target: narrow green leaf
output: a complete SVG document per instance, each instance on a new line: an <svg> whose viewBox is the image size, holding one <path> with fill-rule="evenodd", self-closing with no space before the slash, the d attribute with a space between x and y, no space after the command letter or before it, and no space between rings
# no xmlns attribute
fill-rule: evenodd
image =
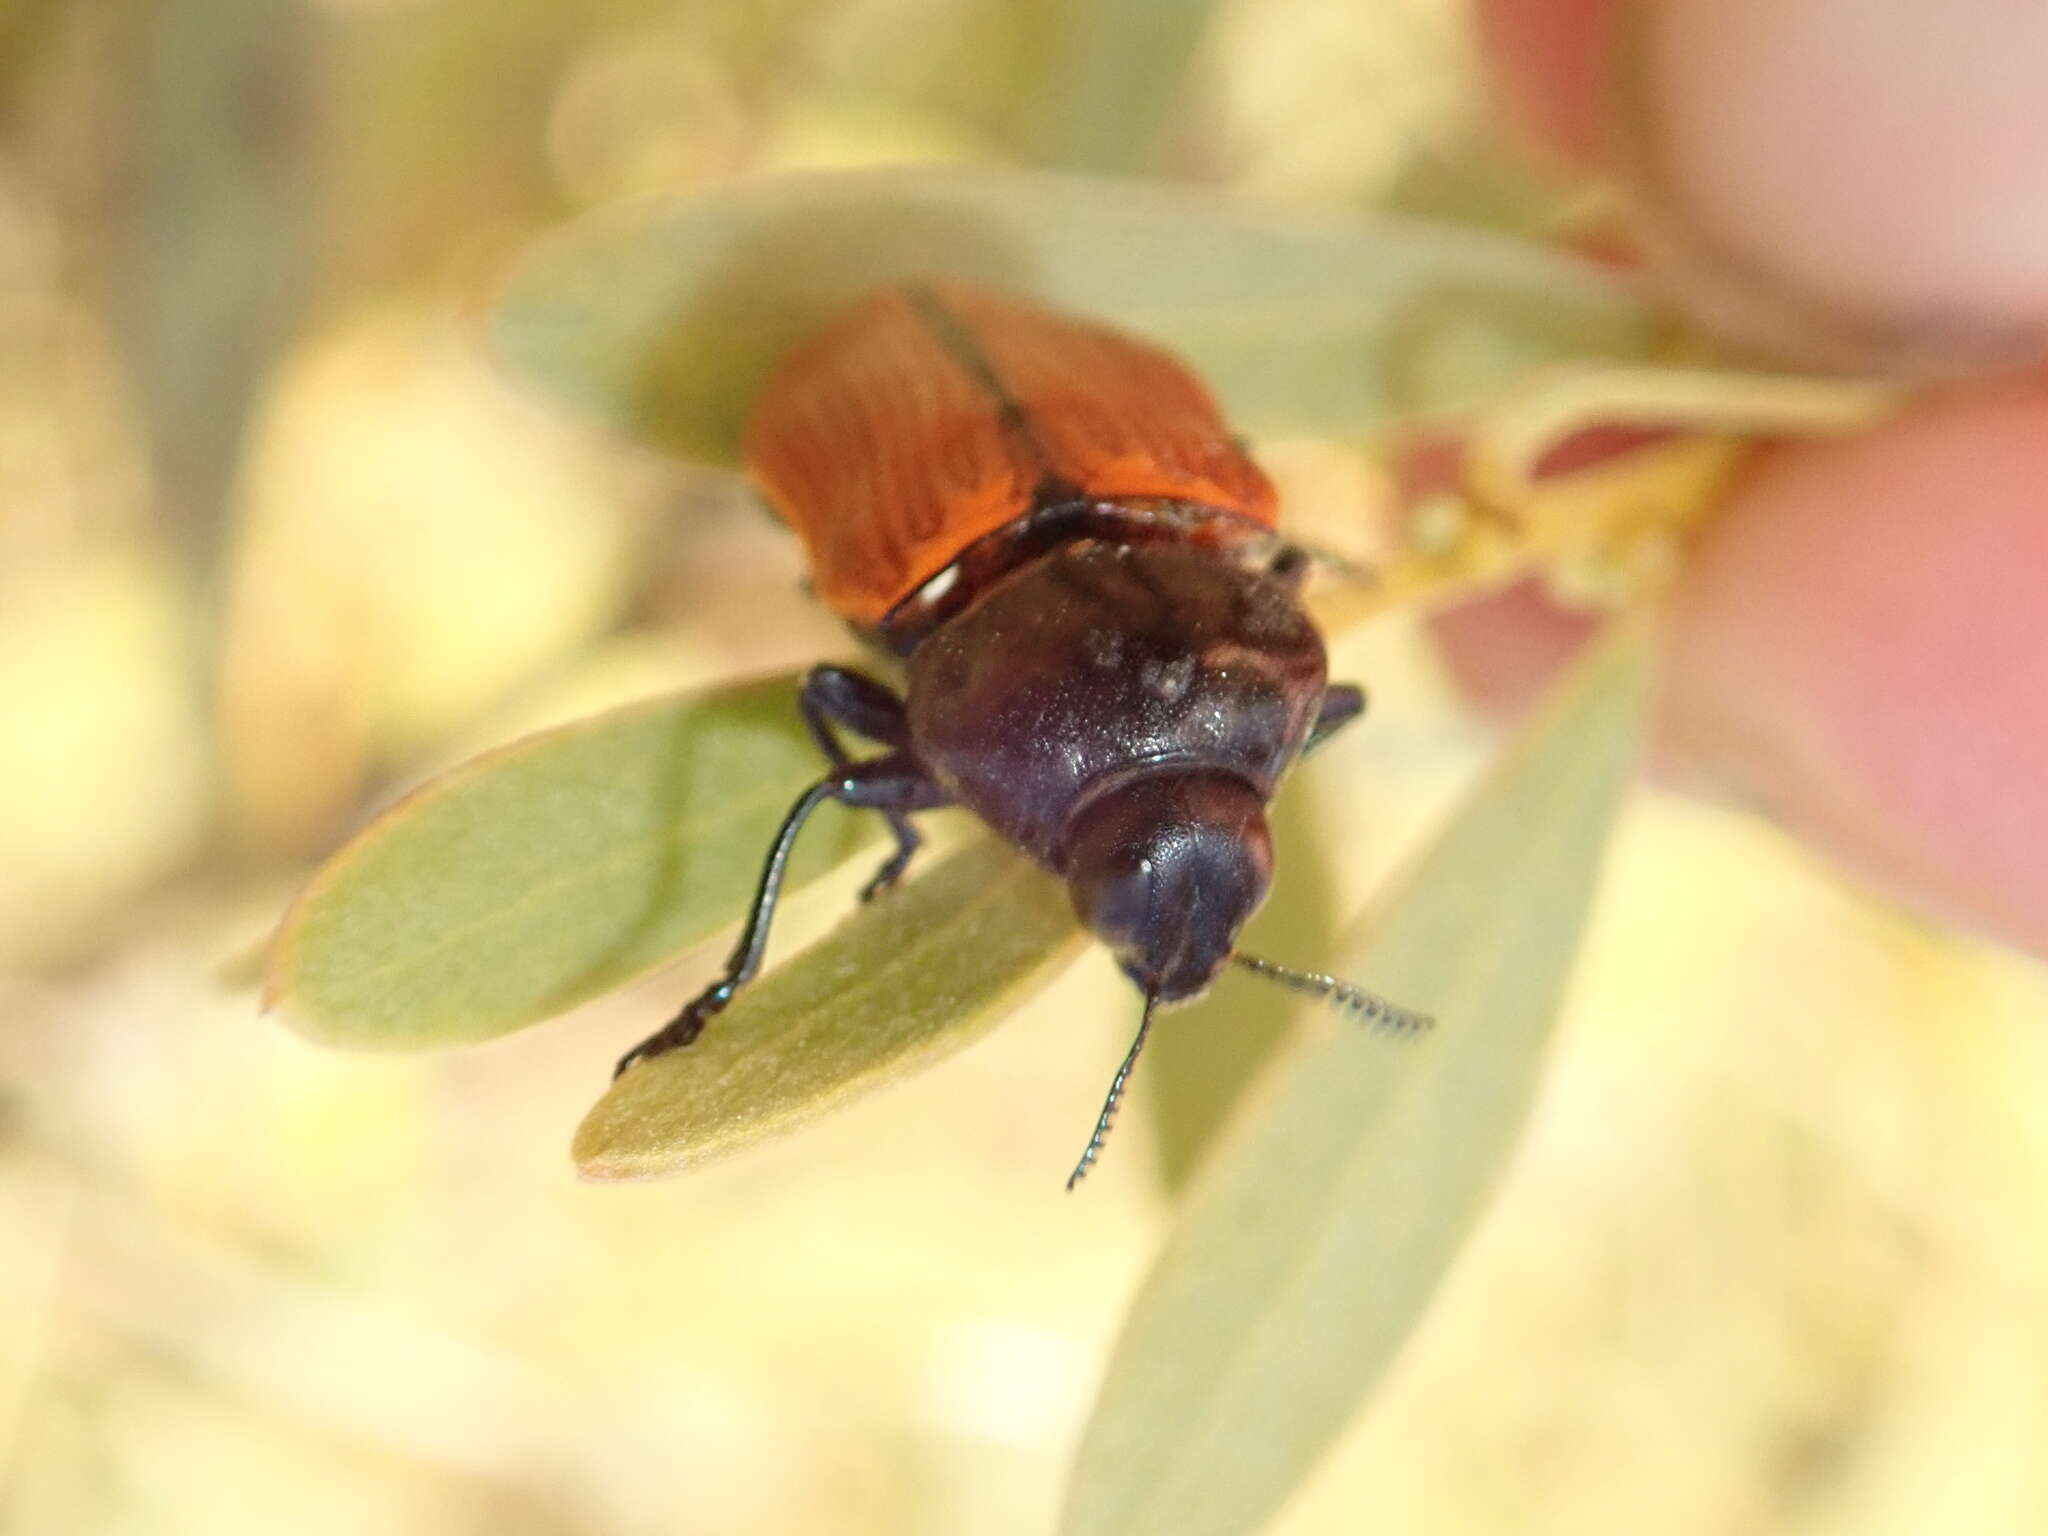
<svg viewBox="0 0 2048 1536"><path fill-rule="evenodd" d="M108 12L109 28L134 22L134 35L111 32L100 44L136 64L135 78L112 95L130 139L114 221L118 310L154 460L158 518L178 535L196 566L207 571L219 557L248 415L301 316L318 212L315 127L320 38L317 21L299 0L166 0Z"/></svg>
<svg viewBox="0 0 2048 1536"><path fill-rule="evenodd" d="M1122 0L1110 5L1094 0L1066 0L1063 43L1047 80L1040 160L1071 170L1126 174L1142 171L1155 161L1186 86L1188 74L1215 7L1214 0Z"/></svg>
<svg viewBox="0 0 2048 1536"><path fill-rule="evenodd" d="M1391 415L1460 408L1547 360L1648 356L1664 335L1657 314L1610 273L1550 249L1454 227L1388 218L1321 217L1263 209L1158 184L980 169L912 168L784 177L737 184L695 200L577 226L536 250L503 293L491 327L497 350L530 379L603 422L691 458L732 463L745 415L778 357L858 295L882 283L936 273L1042 296L1058 307L1111 318L1172 347L1203 372L1245 430L1360 434Z"/></svg>
<svg viewBox="0 0 2048 1536"><path fill-rule="evenodd" d="M1143 1289L1117 1348L1080 1454L1063 1530L1070 1536L1220 1536L1257 1530L1296 1486L1379 1377L1413 1327L1474 1223L1520 1128L1590 898L1601 853L1632 765L1651 669L1648 623L1630 619L1581 662L1344 959L1351 975L1438 1018L1429 1036L1398 1040L1341 1027L1280 1071L1253 1116L1203 1168L1183 1219Z"/></svg>
<svg viewBox="0 0 2048 1536"><path fill-rule="evenodd" d="M679 1171L800 1126L846 1101L968 1044L1077 951L1081 936L1062 886L1004 846L983 837L893 894L859 910L828 937L743 991L692 1046L644 1062L622 1076L585 1119L574 1140L574 1157L586 1176L603 1179L643 1178Z"/></svg>
<svg viewBox="0 0 2048 1536"><path fill-rule="evenodd" d="M796 679L781 677L638 704L513 743L434 780L381 816L328 862L288 914L271 953L266 996L299 1030L324 1043L374 1049L444 1046L489 1038L563 1011L663 963L739 916L776 826L821 766L794 710ZM812 879L877 835L876 819L827 806L797 848L794 878Z"/></svg>

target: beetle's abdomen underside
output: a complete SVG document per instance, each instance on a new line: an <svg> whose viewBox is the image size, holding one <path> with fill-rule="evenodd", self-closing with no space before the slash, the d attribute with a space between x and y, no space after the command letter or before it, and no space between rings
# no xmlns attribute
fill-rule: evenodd
<svg viewBox="0 0 2048 1536"><path fill-rule="evenodd" d="M1186 502L1272 526L1276 502L1270 482L1237 445L1203 384L1168 354L1118 333L961 284L937 281L884 290L870 297L791 356L774 375L747 425L747 466L772 508L803 538L816 590L834 611L869 627L974 543L1055 499Z"/></svg>

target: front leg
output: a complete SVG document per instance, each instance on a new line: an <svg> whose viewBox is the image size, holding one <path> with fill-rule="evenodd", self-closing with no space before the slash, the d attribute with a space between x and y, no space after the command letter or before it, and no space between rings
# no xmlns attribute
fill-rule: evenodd
<svg viewBox="0 0 2048 1536"><path fill-rule="evenodd" d="M1371 571L1352 557L1321 547L1290 540L1277 548L1267 573L1297 589L1304 586L1311 571L1318 567L1346 580L1359 581L1370 579Z"/></svg>
<svg viewBox="0 0 2048 1536"><path fill-rule="evenodd" d="M722 975L687 1005L667 1025L628 1052L617 1065L615 1076L642 1060L691 1044L706 1026L760 970L793 848L804 825L820 806L833 799L851 807L880 810L907 831L911 842L884 866L883 874L892 878L901 873L919 841L905 814L947 803L945 793L906 753L893 753L884 757L847 766L806 789L786 816L770 848L742 933Z"/></svg>
<svg viewBox="0 0 2048 1536"><path fill-rule="evenodd" d="M886 818L898 845L859 893L860 902L867 903L899 881L922 844L922 836L909 818L909 813L939 808L950 803L950 797L913 755L904 750L859 766L865 775L858 798L847 798L844 803L877 810Z"/></svg>
<svg viewBox="0 0 2048 1536"><path fill-rule="evenodd" d="M836 771L846 771L850 761L833 726L838 725L893 749L908 760L910 731L905 703L884 684L861 672L835 665L820 665L807 674L799 698L799 711L815 742ZM859 898L865 903L897 883L921 845L922 838L901 808L877 805L896 840L896 849L862 890Z"/></svg>
<svg viewBox="0 0 2048 1536"><path fill-rule="evenodd" d="M1364 691L1356 685L1336 684L1326 688L1319 713L1303 749L1304 753L1319 747L1338 730L1363 714L1367 703Z"/></svg>

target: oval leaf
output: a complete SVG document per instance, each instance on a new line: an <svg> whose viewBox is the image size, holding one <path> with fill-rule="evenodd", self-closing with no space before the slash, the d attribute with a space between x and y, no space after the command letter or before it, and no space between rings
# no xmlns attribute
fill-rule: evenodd
<svg viewBox="0 0 2048 1536"><path fill-rule="evenodd" d="M1479 1214L1519 1129L1591 896L1600 856L1633 763L1651 667L1646 625L1630 620L1575 668L1503 763L1487 778L1345 960L1374 988L1435 1015L1438 1027L1424 1038L1394 1039L1343 1029L1291 1061L1197 1180L1185 1215L1144 1287L1118 1346L1082 1446L1063 1530L1070 1536L1214 1536L1255 1531L1306 1474L1406 1339Z"/></svg>
<svg viewBox="0 0 2048 1536"><path fill-rule="evenodd" d="M1043 296L1058 307L1111 318L1168 344L1203 372L1243 429L1358 435L1386 416L1461 408L1546 360L1648 356L1665 336L1658 315L1611 273L1543 247L1447 226L1385 218L1316 217L1251 207L1163 185L972 168L902 168L752 180L676 205L590 222L559 235L528 258L503 294L491 327L498 351L530 379L606 423L694 459L733 463L743 418L777 359L858 295L882 283L935 273Z"/></svg>
<svg viewBox="0 0 2048 1536"><path fill-rule="evenodd" d="M648 1178L694 1166L815 1119L843 1102L961 1047L989 1029L1078 949L1081 936L1063 887L1004 845L980 838L905 887L863 908L818 944L747 988L692 1045L645 1061L620 1077L578 1128L573 1155L585 1175L601 1179Z"/></svg>
<svg viewBox="0 0 2048 1536"><path fill-rule="evenodd" d="M486 1039L561 1012L662 964L738 917L780 819L821 770L817 752L797 721L794 677L780 677L638 704L509 744L434 780L386 812L330 860L288 913L272 950L265 997L300 1030L323 1043L377 1049L448 1045ZM795 879L812 879L878 835L879 819L827 806L796 851Z"/></svg>

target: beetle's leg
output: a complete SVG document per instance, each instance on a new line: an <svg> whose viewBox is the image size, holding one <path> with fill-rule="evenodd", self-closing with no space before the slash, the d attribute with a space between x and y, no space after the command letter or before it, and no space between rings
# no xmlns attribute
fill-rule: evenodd
<svg viewBox="0 0 2048 1536"><path fill-rule="evenodd" d="M1312 569L1318 566L1347 580L1362 581L1372 579L1372 570L1353 557L1325 548L1289 541L1279 547L1267 568L1269 574L1295 587L1301 586Z"/></svg>
<svg viewBox="0 0 2048 1536"><path fill-rule="evenodd" d="M864 903L891 887L900 879L923 842L920 833L908 818L911 812L935 809L949 803L948 795L921 764L905 750L859 765L855 771L861 776L854 796L844 798L846 804L875 809L884 815L897 839L897 848L861 890L859 899Z"/></svg>
<svg viewBox="0 0 2048 1536"><path fill-rule="evenodd" d="M850 764L833 726L838 723L860 735L906 753L909 745L909 725L904 703L882 683L862 673L834 665L820 665L807 674L799 698L799 708L808 729L835 771L844 772ZM901 877L923 840L902 810L879 804L875 806L885 816L898 847L859 893L864 903L894 885Z"/></svg>
<svg viewBox="0 0 2048 1536"><path fill-rule="evenodd" d="M876 809L884 815L896 837L897 848L862 889L859 897L864 904L899 881L923 841L907 813L939 808L951 802L947 794L922 765L907 751L900 751L860 766L864 775L859 799L846 802Z"/></svg>
<svg viewBox="0 0 2048 1536"><path fill-rule="evenodd" d="M883 813L898 846L859 892L859 900L866 904L898 882L922 843L922 836L904 814L898 811L888 810Z"/></svg>
<svg viewBox="0 0 2048 1536"><path fill-rule="evenodd" d="M1356 685L1336 684L1326 688L1319 713L1304 747L1304 752L1314 750L1338 730L1363 714L1367 700L1362 689Z"/></svg>
<svg viewBox="0 0 2048 1536"><path fill-rule="evenodd" d="M865 738L902 752L909 747L909 726L905 704L886 685L862 673L834 665L820 665L806 675L799 697L799 708L806 725L823 754L839 769L849 761L832 727L836 722Z"/></svg>
<svg viewBox="0 0 2048 1536"><path fill-rule="evenodd" d="M692 1043L710 1018L725 1007L740 988L758 971L791 852L804 824L820 805L839 797L842 777L834 774L807 788L786 816L773 841L745 925L723 975L688 1004L667 1025L635 1046L616 1064L615 1077L642 1060Z"/></svg>
<svg viewBox="0 0 2048 1536"><path fill-rule="evenodd" d="M907 754L893 753L885 757L850 766L823 779L805 790L786 816L770 848L744 928L722 974L661 1029L628 1052L618 1063L615 1075L642 1060L692 1043L706 1025L760 969L791 854L801 829L818 807L833 799L857 808L881 809L910 833L910 840L884 868L899 874L917 845L917 834L904 817L906 812L944 804L944 793Z"/></svg>
<svg viewBox="0 0 2048 1536"><path fill-rule="evenodd" d="M1288 543L1281 546L1268 568L1268 574L1292 586L1299 587L1305 580L1316 558L1310 551L1298 544Z"/></svg>
<svg viewBox="0 0 2048 1536"><path fill-rule="evenodd" d="M885 814L898 846L859 892L859 900L865 904L893 887L899 881L922 844L921 834L904 814L892 811Z"/></svg>

